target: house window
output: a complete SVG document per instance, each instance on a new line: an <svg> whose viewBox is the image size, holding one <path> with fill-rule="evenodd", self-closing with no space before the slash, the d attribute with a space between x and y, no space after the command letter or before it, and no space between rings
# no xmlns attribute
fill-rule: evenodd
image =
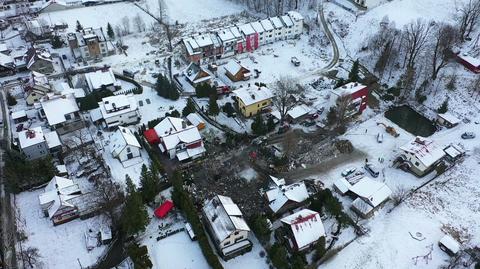
<svg viewBox="0 0 480 269"><path fill-rule="evenodd" d="M240 232L236 231L235 230L234 235L238 235L239 233Z"/></svg>
<svg viewBox="0 0 480 269"><path fill-rule="evenodd" d="M415 162L415 166L419 166L419 162Z"/></svg>
<svg viewBox="0 0 480 269"><path fill-rule="evenodd" d="M226 241L224 244L224 246L227 246L231 244L231 242L230 241Z"/></svg>
<svg viewBox="0 0 480 269"><path fill-rule="evenodd" d="M128 147L127 149L127 153L130 153L131 152L131 148Z"/></svg>
<svg viewBox="0 0 480 269"><path fill-rule="evenodd" d="M267 104L267 102L264 102L263 101L262 106L266 106Z"/></svg>
<svg viewBox="0 0 480 269"><path fill-rule="evenodd" d="M67 114L66 116L65 114L65 119L67 120L71 120L72 119L71 115Z"/></svg>

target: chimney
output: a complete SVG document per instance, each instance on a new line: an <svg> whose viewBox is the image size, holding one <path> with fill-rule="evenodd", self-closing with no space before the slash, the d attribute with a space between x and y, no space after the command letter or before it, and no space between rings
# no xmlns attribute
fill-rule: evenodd
<svg viewBox="0 0 480 269"><path fill-rule="evenodd" d="M185 129L187 126L185 121L182 121L182 129Z"/></svg>
<svg viewBox="0 0 480 269"><path fill-rule="evenodd" d="M255 100L255 95L253 94L251 94L251 98Z"/></svg>

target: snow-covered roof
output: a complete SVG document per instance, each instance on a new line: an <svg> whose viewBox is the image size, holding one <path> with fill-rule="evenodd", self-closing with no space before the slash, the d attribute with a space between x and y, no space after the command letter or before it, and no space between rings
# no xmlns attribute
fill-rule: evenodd
<svg viewBox="0 0 480 269"><path fill-rule="evenodd" d="M45 141L44 135L41 127L36 127L26 130L22 131L18 133L18 137L20 146L23 149L37 144L42 143Z"/></svg>
<svg viewBox="0 0 480 269"><path fill-rule="evenodd" d="M298 203L302 202L309 198L309 195L306 186L304 182L300 182L289 185L284 185L285 181L278 180L277 178L272 177L273 182L278 185L275 185L269 190L265 193L268 200L270 209L275 213L279 211L288 201L292 201Z"/></svg>
<svg viewBox="0 0 480 269"><path fill-rule="evenodd" d="M389 198L392 193L391 189L383 182L376 181L368 177L363 177L355 184L350 187L350 191L354 193L370 204L371 206L376 207Z"/></svg>
<svg viewBox="0 0 480 269"><path fill-rule="evenodd" d="M304 18L299 12L295 11L290 11L286 13L290 16L290 18L295 21L300 21L304 19Z"/></svg>
<svg viewBox="0 0 480 269"><path fill-rule="evenodd" d="M350 95L355 93L365 88L366 86L356 82L351 82L344 85L334 89L332 92L337 95L339 96L344 95Z"/></svg>
<svg viewBox="0 0 480 269"><path fill-rule="evenodd" d="M50 62L52 62L52 58L50 53L45 49L33 48L32 46L27 52L27 56L28 60L27 64L27 68L30 69L33 64L38 60L42 60Z"/></svg>
<svg viewBox="0 0 480 269"><path fill-rule="evenodd" d="M461 122L461 120L460 120L456 117L449 113L440 113L437 115L446 121L452 124L457 124Z"/></svg>
<svg viewBox="0 0 480 269"><path fill-rule="evenodd" d="M195 41L200 47L204 47L208 46L213 45L213 42L209 34L200 34L202 35L197 35L193 37Z"/></svg>
<svg viewBox="0 0 480 269"><path fill-rule="evenodd" d="M449 235L445 235L440 241L440 243L448 249L454 254L458 253L460 249L460 243L453 238Z"/></svg>
<svg viewBox="0 0 480 269"><path fill-rule="evenodd" d="M429 167L433 164L439 160L444 157L445 153L439 146L430 139L418 136L406 144L399 148L405 152L413 154L425 167Z"/></svg>
<svg viewBox="0 0 480 269"><path fill-rule="evenodd" d="M14 60L11 56L1 53L0 54L0 65L7 67L9 67L13 66L14 62Z"/></svg>
<svg viewBox="0 0 480 269"><path fill-rule="evenodd" d="M201 136L196 126L192 125L188 125L186 121L180 118L167 117L154 127L157 134L161 139L167 150L174 149L180 142L187 143L192 143L201 140Z"/></svg>
<svg viewBox="0 0 480 269"><path fill-rule="evenodd" d="M289 110L287 114L293 119L296 119L305 115L311 112L312 110L311 108L304 104L298 106L296 106L290 110Z"/></svg>
<svg viewBox="0 0 480 269"><path fill-rule="evenodd" d="M464 151L459 147L452 144L445 148L444 151L448 156L452 158L456 158L461 155L464 154Z"/></svg>
<svg viewBox="0 0 480 269"><path fill-rule="evenodd" d="M292 19L291 20L290 16L286 15L282 15L284 16L281 16L281 19L286 26L289 27L293 26L294 25Z"/></svg>
<svg viewBox="0 0 480 269"><path fill-rule="evenodd" d="M205 123L203 119L196 113L191 113L185 117L187 118L187 119L192 125L197 126Z"/></svg>
<svg viewBox="0 0 480 269"><path fill-rule="evenodd" d="M259 34L264 32L265 30L260 22L261 21L254 21L256 22L252 22L251 25L256 32L259 33Z"/></svg>
<svg viewBox="0 0 480 269"><path fill-rule="evenodd" d="M111 96L103 98L101 102L98 103L103 118L105 119L116 116L133 111L137 110L137 102L135 98L132 94L126 95L121 94L119 95ZM94 114L94 116L98 116Z"/></svg>
<svg viewBox="0 0 480 269"><path fill-rule="evenodd" d="M53 125L65 122L66 120L65 115L79 111L79 109L73 94L68 94L66 95L56 95L52 96L47 99L41 101L41 104L47 119L49 125Z"/></svg>
<svg viewBox="0 0 480 269"><path fill-rule="evenodd" d="M261 21L260 22L262 26L265 30L265 31L269 31L274 30L274 27L269 19L265 19Z"/></svg>
<svg viewBox="0 0 480 269"><path fill-rule="evenodd" d="M141 147L138 141L135 136L131 131L131 130L125 127L119 126L118 125L118 129L110 136L110 151L114 157L117 157L127 146L131 146L139 148L141 148Z"/></svg>
<svg viewBox="0 0 480 269"><path fill-rule="evenodd" d="M194 62L191 62L187 67L184 72L185 75L190 82L195 84L207 81L213 78L209 71L198 64Z"/></svg>
<svg viewBox="0 0 480 269"><path fill-rule="evenodd" d="M235 37L229 29L222 29L216 32L219 38L223 43L232 41L236 39Z"/></svg>
<svg viewBox="0 0 480 269"><path fill-rule="evenodd" d="M102 111L101 111L100 107L93 109L89 111L90 117L93 122L97 121L101 119L103 119Z"/></svg>
<svg viewBox="0 0 480 269"><path fill-rule="evenodd" d="M85 97L85 91L81 88L71 88L68 83L64 82L60 82L53 85L54 90L58 93L61 94L65 95L68 94L73 94L75 98L80 98Z"/></svg>
<svg viewBox="0 0 480 269"><path fill-rule="evenodd" d="M98 70L94 72L86 73L85 76L86 81L90 90L94 90L102 88L102 86L108 86L113 85L116 83L116 79L111 69L107 69L109 70Z"/></svg>
<svg viewBox="0 0 480 269"><path fill-rule="evenodd" d="M352 186L344 177L340 177L342 178L337 179L333 184L341 194L344 194L348 192Z"/></svg>
<svg viewBox="0 0 480 269"><path fill-rule="evenodd" d="M71 180L63 177L55 176L46 186L43 193L39 195L39 200L40 204L43 208L47 209L49 217L52 218L57 211L60 207L65 206L74 207L68 201L78 196L77 194L81 193L79 186Z"/></svg>
<svg viewBox="0 0 480 269"><path fill-rule="evenodd" d="M213 234L217 240L217 241L221 242L227 238L231 234L236 231L250 231L250 229L245 221L241 212L237 205L234 203L230 197L223 196L221 195L217 195L205 204L203 211L205 215L206 219L210 224L213 230Z"/></svg>
<svg viewBox="0 0 480 269"><path fill-rule="evenodd" d="M458 57L472 65L476 67L480 67L480 58L476 58L464 53L462 55L462 53L458 55Z"/></svg>
<svg viewBox="0 0 480 269"><path fill-rule="evenodd" d="M182 38L184 39L182 40L189 55L193 55L197 53L197 54L201 52L197 49L201 48L199 46L193 38L189 37L186 38Z"/></svg>
<svg viewBox="0 0 480 269"><path fill-rule="evenodd" d="M235 38L239 39L243 38L243 37L239 30L237 26L233 26L229 28L229 29Z"/></svg>
<svg viewBox="0 0 480 269"><path fill-rule="evenodd" d="M61 174L67 174L68 172L66 166L67 165L56 165L56 170Z"/></svg>
<svg viewBox="0 0 480 269"><path fill-rule="evenodd" d="M22 118L27 116L26 113L26 111L24 110L20 110L18 111L11 112L13 113L11 115L12 119L17 119Z"/></svg>
<svg viewBox="0 0 480 269"><path fill-rule="evenodd" d="M56 147L63 145L62 144L58 135L56 131L52 131L50 132L44 133L44 136L47 143L48 148L51 148L49 149Z"/></svg>
<svg viewBox="0 0 480 269"><path fill-rule="evenodd" d="M283 24L279 17L271 17L270 20L272 23L275 29L278 29L283 28L284 25Z"/></svg>
<svg viewBox="0 0 480 269"><path fill-rule="evenodd" d="M269 89L265 87L261 87L253 86L255 87L247 88L241 88L237 90L233 91L233 92L246 106L267 100L273 97L273 94L270 89Z"/></svg>
<svg viewBox="0 0 480 269"><path fill-rule="evenodd" d="M225 63L224 69L228 72L233 75L237 74L242 68L242 67L248 70L250 70L244 66L240 63L235 60L230 60L226 65Z"/></svg>
<svg viewBox="0 0 480 269"><path fill-rule="evenodd" d="M248 24L241 25L238 27L243 34L247 36L250 35L255 34L256 32L250 23L246 23Z"/></svg>
<svg viewBox="0 0 480 269"><path fill-rule="evenodd" d="M326 235L324 227L321 219L319 213L308 209L302 209L300 211L288 216L281 219L282 222L290 226L292 233L298 249L301 249L306 246L317 241L320 238Z"/></svg>

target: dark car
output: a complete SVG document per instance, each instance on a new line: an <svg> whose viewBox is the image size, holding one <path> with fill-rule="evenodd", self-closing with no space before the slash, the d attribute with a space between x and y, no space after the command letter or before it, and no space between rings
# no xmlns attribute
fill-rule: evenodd
<svg viewBox="0 0 480 269"><path fill-rule="evenodd" d="M475 133L471 132L466 132L462 134L461 137L463 139L474 139L476 137Z"/></svg>
<svg viewBox="0 0 480 269"><path fill-rule="evenodd" d="M364 167L364 168L371 176L375 178L379 176L379 172L374 165L370 163L366 163Z"/></svg>

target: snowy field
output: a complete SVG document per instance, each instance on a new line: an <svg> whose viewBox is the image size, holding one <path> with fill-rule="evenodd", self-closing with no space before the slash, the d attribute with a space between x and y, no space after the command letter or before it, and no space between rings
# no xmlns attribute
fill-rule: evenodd
<svg viewBox="0 0 480 269"><path fill-rule="evenodd" d="M49 12L40 14L39 18L53 24L58 23L67 23L70 31L74 31L76 27L76 21L78 20L84 28L91 27L96 28L103 27L106 31L107 24L110 23L114 29L116 25L122 25L122 20L125 16L129 18L131 26L130 25L131 30L135 30L132 24L133 18L139 14L148 28L155 20L150 16L141 10L132 3L128 2L121 2L123 3L118 3L85 7Z"/></svg>
<svg viewBox="0 0 480 269"><path fill-rule="evenodd" d="M91 227L98 227L101 222L101 217L95 217L85 220L77 219L67 223L57 226L53 226L52 221L44 217L39 204L38 195L44 191L39 189L38 191L26 192L16 195L17 215L17 224L19 229L23 230L28 238L26 242L22 244L22 248L33 247L38 248L44 268L53 269L78 268L80 262L83 267L89 266L94 264L105 249L105 246L96 247L91 251L87 251L84 233Z"/></svg>

